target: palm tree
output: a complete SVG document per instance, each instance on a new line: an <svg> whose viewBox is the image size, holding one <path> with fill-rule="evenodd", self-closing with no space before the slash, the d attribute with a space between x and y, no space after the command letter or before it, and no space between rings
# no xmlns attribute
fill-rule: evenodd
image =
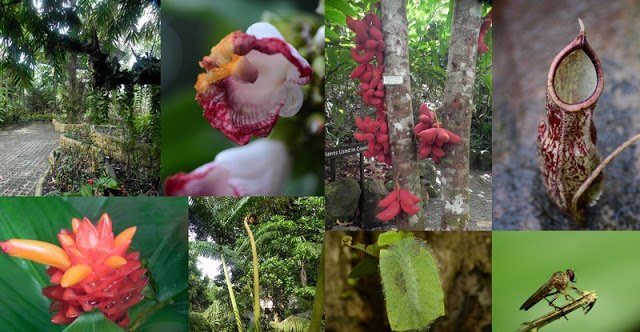
<svg viewBox="0 0 640 332"><path fill-rule="evenodd" d="M226 284L238 329L238 331L243 332L244 328L241 319L231 282L231 278L225 257L231 257L233 261L238 261L238 254L231 249L222 245L213 243L206 241L191 241L189 244L189 254L193 256L201 256L214 259L221 261Z"/></svg>

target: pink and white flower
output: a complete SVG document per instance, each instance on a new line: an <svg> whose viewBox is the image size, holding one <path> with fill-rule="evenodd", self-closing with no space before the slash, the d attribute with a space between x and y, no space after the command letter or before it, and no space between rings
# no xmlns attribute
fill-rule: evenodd
<svg viewBox="0 0 640 332"><path fill-rule="evenodd" d="M197 168L190 173L181 173L168 177L165 182L165 194L169 196L260 196L281 195L290 171L291 160L284 142L265 139L258 139L245 146L234 147L218 153L213 161Z"/></svg>
<svg viewBox="0 0 640 332"><path fill-rule="evenodd" d="M203 57L199 64L207 72L199 74L195 87L197 92L196 99L204 110L204 115L213 127L218 129L237 144L246 145L252 136L259 137L267 136L275 124L279 116L293 116L298 112L304 99L301 86L310 82L312 70L308 62L299 54L295 48L286 42L278 30L269 23L259 22L250 26L246 33L238 31L229 34L211 49L210 55Z"/></svg>

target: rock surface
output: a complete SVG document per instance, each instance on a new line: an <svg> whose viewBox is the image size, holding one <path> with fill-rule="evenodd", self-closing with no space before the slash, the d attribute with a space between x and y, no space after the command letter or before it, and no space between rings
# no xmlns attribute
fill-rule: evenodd
<svg viewBox="0 0 640 332"><path fill-rule="evenodd" d="M359 184L356 180L349 178L342 179L339 179L333 182L326 184L325 189L326 200L325 215L325 221L327 228L332 227L335 223L336 220L348 220L354 217L358 206L358 203L361 192Z"/></svg>

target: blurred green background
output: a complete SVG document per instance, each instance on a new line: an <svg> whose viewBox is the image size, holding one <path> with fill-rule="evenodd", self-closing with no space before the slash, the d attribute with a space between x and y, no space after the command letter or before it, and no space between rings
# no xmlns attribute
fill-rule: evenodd
<svg viewBox="0 0 640 332"><path fill-rule="evenodd" d="M301 196L310 195L323 195L324 189L322 179L324 156L324 48L312 40L318 28L324 24L324 17L317 14L318 0L305 1L285 0L267 1L235 0L231 1L189 0L170 0L162 2L162 115L161 130L162 136L161 178L180 172L188 172L205 163L212 161L217 153L224 149L237 146L217 130L211 127L202 114L202 109L195 99L194 84L198 74L203 71L197 64L224 36L234 31L245 31L252 24L261 20L275 24L288 42L295 46L313 67L313 81L304 87L305 101L299 113L289 118L281 118L269 137L285 140L294 159L292 175L287 184L284 194Z"/></svg>
<svg viewBox="0 0 640 332"><path fill-rule="evenodd" d="M527 311L518 310L524 301L538 289L556 271L574 270L577 282L573 285L583 291L595 291L598 295L598 299L592 310L586 316L580 309L568 315L568 320L560 319L544 327L542 331L640 331L640 323L640 232L574 231L570 232L556 231L517 231L513 232L499 231L493 233L493 331L516 331L522 322L533 320L551 311L552 307L543 300ZM567 303L562 297L554 303L561 306ZM575 296L575 292L571 290L570 295Z"/></svg>
<svg viewBox="0 0 640 332"><path fill-rule="evenodd" d="M59 245L57 234L62 228L71 229L71 217L81 218L86 217L96 224L103 212L107 212L113 221L113 233L117 234L130 226L138 226L129 251L140 251L142 264L150 271L146 274L150 277L149 287L144 299L130 309L131 325L138 323L131 331L186 331L188 327L187 256L187 202L185 197L87 198L61 198L57 197L37 198L0 198L0 241L16 238L39 240ZM102 315L89 315L91 319L78 319L69 326L52 324L48 309L51 301L40 293L43 288L50 285L45 265L0 253L0 331L107 331L95 328L101 324L114 325ZM116 328L108 331L123 330Z"/></svg>

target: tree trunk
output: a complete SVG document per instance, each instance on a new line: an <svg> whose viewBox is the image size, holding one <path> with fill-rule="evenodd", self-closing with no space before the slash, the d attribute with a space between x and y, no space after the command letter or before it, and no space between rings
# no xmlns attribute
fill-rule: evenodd
<svg viewBox="0 0 640 332"><path fill-rule="evenodd" d="M73 123L78 122L79 118L79 112L77 92L77 57L78 57L76 52L69 52L68 55L67 71L68 81L68 90L67 101L65 105L67 116L68 117L67 121Z"/></svg>
<svg viewBox="0 0 640 332"><path fill-rule="evenodd" d="M341 232L331 231L325 233L324 241L325 253L325 326L327 332L339 332L344 331L357 332L390 330L386 321L385 303L380 282L380 276L376 274L358 279L356 286L347 279L358 259L359 254L342 245L343 236L348 235L353 238L353 243L365 243L370 244L375 242L376 233L367 231L353 232Z"/></svg>
<svg viewBox="0 0 640 332"><path fill-rule="evenodd" d="M443 212L441 221L443 229L464 229L470 219L469 208L469 150L471 119L474 107L473 98L476 64L477 42L481 20L482 4L476 0L457 0L455 4L449 49L444 103L437 113L440 117L444 127L459 135L463 140L458 144L452 144L447 147L447 157L442 161L443 175L442 184Z"/></svg>
<svg viewBox="0 0 640 332"><path fill-rule="evenodd" d="M384 76L395 76L400 78L399 84L385 85L385 97L394 175L401 187L407 189L418 196L422 196L417 160L416 147L413 131L414 123L412 107L408 44L408 25L406 13L406 0L383 0L381 4L381 18L385 44L385 65ZM419 214L411 216L402 213L395 219L398 227L404 229L424 230L425 224L421 209Z"/></svg>
<svg viewBox="0 0 640 332"><path fill-rule="evenodd" d="M239 332L244 332L244 328L241 319L240 312L239 312L232 285L229 271L225 260L223 251L220 245L220 256L224 274L225 278L225 282L229 293L230 300L232 305L234 316L237 326Z"/></svg>
<svg viewBox="0 0 640 332"><path fill-rule="evenodd" d="M314 297L312 313L309 331L321 331L322 320L324 312L325 284L325 247L323 246L320 257L320 262L317 279L317 283Z"/></svg>
<svg viewBox="0 0 640 332"><path fill-rule="evenodd" d="M258 257L255 239L251 230L248 223L249 215L243 221L245 229L248 235L250 242L252 252L253 260L253 287L254 297L253 310L255 327L255 331L259 332L261 331L260 320L260 297L259 274L259 268Z"/></svg>

